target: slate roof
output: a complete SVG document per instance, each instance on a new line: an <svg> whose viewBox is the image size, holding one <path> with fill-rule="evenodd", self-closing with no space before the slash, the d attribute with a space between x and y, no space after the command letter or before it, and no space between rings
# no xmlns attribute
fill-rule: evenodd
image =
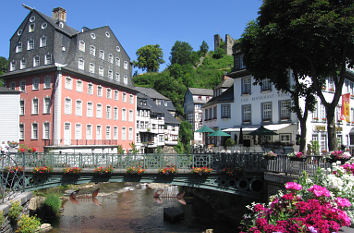
<svg viewBox="0 0 354 233"><path fill-rule="evenodd" d="M211 96L213 96L213 90L211 89L194 88L189 88L189 92L190 90L191 94L196 95Z"/></svg>
<svg viewBox="0 0 354 233"><path fill-rule="evenodd" d="M5 87L0 87L0 94L20 94L20 91L13 90Z"/></svg>
<svg viewBox="0 0 354 233"><path fill-rule="evenodd" d="M234 80L232 78L228 78L224 80L218 85L217 85L215 89L222 88L227 88L231 87L234 83Z"/></svg>
<svg viewBox="0 0 354 233"><path fill-rule="evenodd" d="M140 87L136 87L136 91L137 90L142 93L153 99L165 100L169 100L169 99L161 94L155 90L151 88Z"/></svg>
<svg viewBox="0 0 354 233"><path fill-rule="evenodd" d="M234 101L234 86L233 84L230 88L225 91L220 95L215 97L210 100L204 105L202 106L205 107L210 106L219 103L229 103Z"/></svg>

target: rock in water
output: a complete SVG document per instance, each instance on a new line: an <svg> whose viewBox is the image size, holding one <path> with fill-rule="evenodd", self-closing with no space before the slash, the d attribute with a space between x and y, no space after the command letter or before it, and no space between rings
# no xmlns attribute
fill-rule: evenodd
<svg viewBox="0 0 354 233"><path fill-rule="evenodd" d="M47 232L51 230L52 230L52 228L51 224L47 223L45 223L41 225L39 231L36 232L41 232L42 233Z"/></svg>
<svg viewBox="0 0 354 233"><path fill-rule="evenodd" d="M168 208L164 208L164 220L168 221L169 222L174 223L179 221L183 219L184 217L184 211L180 208L174 207L170 207Z"/></svg>

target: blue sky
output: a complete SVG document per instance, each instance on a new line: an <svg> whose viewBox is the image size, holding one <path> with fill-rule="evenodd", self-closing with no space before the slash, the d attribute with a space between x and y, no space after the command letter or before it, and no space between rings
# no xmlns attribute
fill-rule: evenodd
<svg viewBox="0 0 354 233"><path fill-rule="evenodd" d="M197 51L203 40L207 42L211 51L213 47L213 34L220 34L223 39L226 33L235 38L239 38L248 22L256 17L262 0L139 0L102 0L98 1L78 0L7 0L2 2L2 12L0 16L2 31L0 38L0 56L8 58L9 50L9 40L29 11L22 7L22 2L46 14L51 16L53 8L60 6L67 10L67 23L79 31L84 26L91 28L100 27L106 25L110 26L132 60L136 60L136 50L148 44L159 44L163 50L166 63L161 66L160 70L165 68L169 63L170 49L177 40L188 42Z"/></svg>

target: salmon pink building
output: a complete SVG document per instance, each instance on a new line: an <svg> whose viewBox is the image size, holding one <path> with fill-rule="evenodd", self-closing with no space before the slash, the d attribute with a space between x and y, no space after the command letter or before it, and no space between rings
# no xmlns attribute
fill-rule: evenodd
<svg viewBox="0 0 354 233"><path fill-rule="evenodd" d="M3 76L7 86L11 89L20 91L20 114L19 131L20 143L30 147L35 147L38 151L85 152L117 152L117 145L121 145L125 150L131 149L130 143L135 141L135 127L136 91L132 85L131 76L132 69L130 59L111 29L107 26L91 29L84 27L79 32L66 24L66 10L60 7L53 9L53 16L50 17L32 8L25 6L30 11L10 40L9 65L9 72Z"/></svg>

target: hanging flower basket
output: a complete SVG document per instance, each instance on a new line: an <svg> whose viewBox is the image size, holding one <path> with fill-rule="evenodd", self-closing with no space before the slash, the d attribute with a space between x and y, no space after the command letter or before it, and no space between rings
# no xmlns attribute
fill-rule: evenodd
<svg viewBox="0 0 354 233"><path fill-rule="evenodd" d="M68 168L64 168L63 171L64 175L69 176L79 176L82 170L81 168L77 167L66 167Z"/></svg>
<svg viewBox="0 0 354 233"><path fill-rule="evenodd" d="M36 176L44 176L48 175L52 172L52 168L51 167L43 166L39 166L41 167L37 167L33 168L32 174Z"/></svg>
<svg viewBox="0 0 354 233"><path fill-rule="evenodd" d="M296 152L298 153L291 152L293 153L290 153L287 155L291 162L292 161L302 161L306 160L307 157L304 153L300 152Z"/></svg>
<svg viewBox="0 0 354 233"><path fill-rule="evenodd" d="M347 161L351 159L351 156L349 152L344 152L340 150L339 151L335 151L331 152L330 153L329 157L326 158L327 162L333 163L334 162L340 161L342 165L343 164Z"/></svg>
<svg viewBox="0 0 354 233"><path fill-rule="evenodd" d="M201 175L199 176L205 175L209 175L213 170L212 168L204 167L193 167L192 169L192 173L196 175Z"/></svg>
<svg viewBox="0 0 354 233"><path fill-rule="evenodd" d="M175 166L167 166L167 167L160 169L159 173L162 175L169 176L173 175L175 174L177 170Z"/></svg>
<svg viewBox="0 0 354 233"><path fill-rule="evenodd" d="M272 151L270 151L268 152L263 154L264 159L269 160L275 160L277 158L277 154Z"/></svg>
<svg viewBox="0 0 354 233"><path fill-rule="evenodd" d="M109 167L96 167L94 170L94 172L96 176L109 176L113 173L113 169L112 166L107 166Z"/></svg>
<svg viewBox="0 0 354 233"><path fill-rule="evenodd" d="M133 167L128 167L126 170L127 174L132 175L143 175L145 171L145 169L144 169L140 166L136 167L132 166Z"/></svg>

